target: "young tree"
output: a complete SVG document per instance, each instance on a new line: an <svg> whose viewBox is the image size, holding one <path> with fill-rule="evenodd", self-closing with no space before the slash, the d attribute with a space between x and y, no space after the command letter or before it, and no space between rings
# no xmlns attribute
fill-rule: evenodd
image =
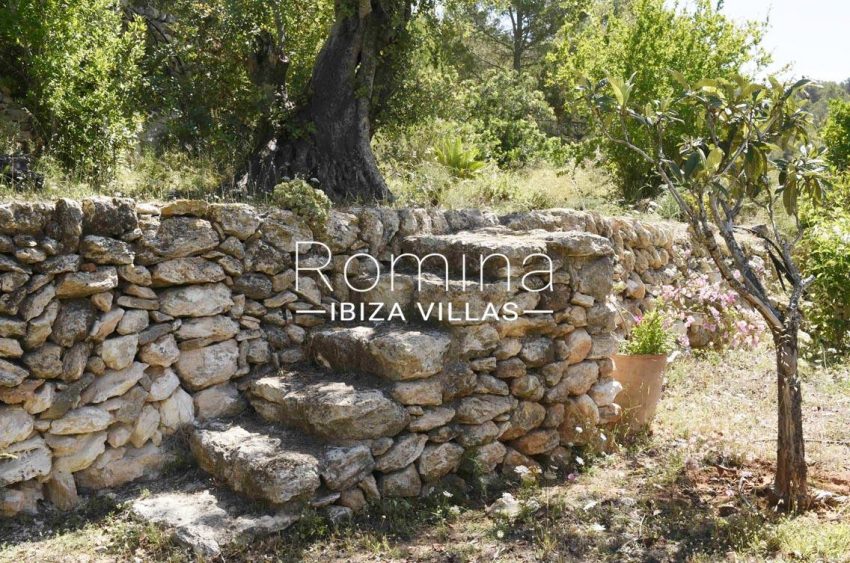
<svg viewBox="0 0 850 563"><path fill-rule="evenodd" d="M777 466L773 491L784 510L803 510L808 506L807 473L804 450L801 383L797 365L801 299L812 278L803 278L794 260L792 248L799 238L800 224L797 219L797 236L786 235L776 224L780 206L792 218L798 219L798 198L805 196L818 203L823 197L825 185L825 164L808 142L810 115L799 109L799 91L808 81L785 85L772 78L768 84L753 83L739 76L729 80L703 80L689 85L679 73L673 73L685 91L676 95L636 106L633 82L614 78L584 85L583 94L604 138L635 153L654 170L687 219L694 239L706 249L726 282L764 318L772 332L776 350L778 414ZM751 230L765 241L777 271L788 283L783 302L771 292L751 264L738 237L740 213L746 203L764 207L771 224ZM690 130L682 133L677 127L683 113L694 116ZM639 146L631 138L635 127L653 143ZM728 252L722 250L714 232L718 233Z"/></svg>

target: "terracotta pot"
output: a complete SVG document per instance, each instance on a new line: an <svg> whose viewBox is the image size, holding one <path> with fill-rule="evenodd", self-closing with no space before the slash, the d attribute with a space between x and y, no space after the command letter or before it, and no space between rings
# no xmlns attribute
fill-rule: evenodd
<svg viewBox="0 0 850 563"><path fill-rule="evenodd" d="M632 430L642 430L648 428L655 416L657 405L660 400L662 391L663 375L667 362L666 355L621 355L613 355L614 369L612 376L623 386L623 390L617 395L615 402L623 408L622 425Z"/></svg>

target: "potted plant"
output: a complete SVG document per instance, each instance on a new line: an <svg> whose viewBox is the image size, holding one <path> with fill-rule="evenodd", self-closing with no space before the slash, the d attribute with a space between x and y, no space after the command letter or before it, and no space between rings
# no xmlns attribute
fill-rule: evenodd
<svg viewBox="0 0 850 563"><path fill-rule="evenodd" d="M613 356L614 368L613 377L624 387L615 400L623 409L622 423L630 430L644 430L650 425L655 416L657 405L661 397L663 377L667 362L667 355L673 348L671 334L664 325L664 319L657 310L653 310L638 320L621 348L621 353Z"/></svg>

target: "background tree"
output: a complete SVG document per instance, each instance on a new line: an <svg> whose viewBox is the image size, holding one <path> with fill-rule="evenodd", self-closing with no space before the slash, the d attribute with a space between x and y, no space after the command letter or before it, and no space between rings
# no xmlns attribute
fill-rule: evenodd
<svg viewBox="0 0 850 563"><path fill-rule="evenodd" d="M557 87L566 92L573 91L585 76L598 81L610 73L631 78L634 85L633 104L640 105L670 95L677 86L666 69L678 70L687 80L694 82L705 76L730 77L740 72L749 63L755 70L769 60L759 48L763 27L754 23L739 24L726 17L708 0L696 0L688 10L661 0L634 0L627 2L596 2L585 19L566 21L551 59L556 68L552 79ZM590 134L581 154L587 157L601 148L613 168L625 201L631 203L643 198L657 195L658 178L652 166L621 145L606 141L603 136L593 135L595 123L581 106L575 108L570 98L565 108L566 119L587 124L583 133ZM631 140L646 151L655 143L641 127L629 122ZM695 118L687 109L680 116L680 121L669 125L679 136L696 126Z"/></svg>
<svg viewBox="0 0 850 563"><path fill-rule="evenodd" d="M778 414L777 464L774 489L779 504L786 510L805 509L809 503L802 423L802 396L798 365L798 335L801 319L801 300L813 278L802 276L793 257L793 247L800 235L789 237L777 225L779 209L796 219L799 211L798 199L805 195L816 202L823 199L825 164L807 142L812 117L799 109L798 92L808 81L786 86L772 79L769 84L754 83L744 78L704 80L692 84L674 72L685 92L643 104L635 100L635 82L611 78L584 88L588 108L606 139L634 153L653 169L684 214L697 242L708 252L726 282L764 318L773 335L776 351ZM737 233L744 203L756 204L766 211L771 224L753 231L764 241L780 276L786 280L788 290L780 303L750 262ZM636 127L652 145L637 145L632 134ZM683 115L692 116L690 128L685 134L678 131ZM728 252L723 253L714 232L718 233Z"/></svg>

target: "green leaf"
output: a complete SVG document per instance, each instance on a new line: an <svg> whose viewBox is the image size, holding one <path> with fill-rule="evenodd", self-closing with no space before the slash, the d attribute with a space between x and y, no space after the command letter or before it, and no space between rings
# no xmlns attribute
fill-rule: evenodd
<svg viewBox="0 0 850 563"><path fill-rule="evenodd" d="M618 103L621 107L626 105L626 96L625 91L626 87L623 80L615 77L609 76L608 78L608 82L611 88Z"/></svg>
<svg viewBox="0 0 850 563"><path fill-rule="evenodd" d="M725 154L723 150L718 147L713 147L706 159L705 167L708 173L712 174L716 173L719 169L721 163Z"/></svg>

